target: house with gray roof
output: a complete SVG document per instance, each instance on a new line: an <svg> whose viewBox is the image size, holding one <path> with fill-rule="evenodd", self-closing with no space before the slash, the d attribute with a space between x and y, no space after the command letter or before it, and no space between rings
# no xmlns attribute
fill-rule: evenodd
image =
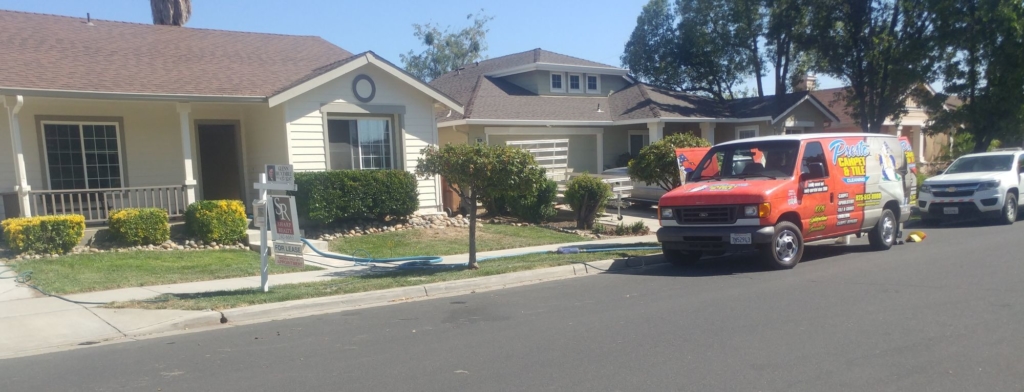
<svg viewBox="0 0 1024 392"><path fill-rule="evenodd" d="M153 25L0 10L0 102L0 218L71 213L84 215L89 224L103 224L112 209L127 207L165 208L172 217L181 216L189 203L204 199L253 200L258 196L253 188L267 164L291 164L297 172L337 169L396 169L414 171L421 149L439 142L434 111L460 116L464 110L458 100L416 78L372 52L353 54L318 37L268 34ZM441 210L439 179L422 179L418 186L420 211L435 212Z"/></svg>
<svg viewBox="0 0 1024 392"><path fill-rule="evenodd" d="M839 121L815 96L803 92L758 98L739 98L723 103L706 97L658 88L634 80L626 69L538 49L534 49L473 63L434 79L430 85L461 103L465 109L462 113L452 110L437 110L436 115L441 144L475 142L502 144L519 141L561 139L569 141L568 166L577 172L599 173L607 169L622 166L644 146L669 134L687 132L701 136L714 143L743 138L776 134L826 131L831 123Z"/></svg>

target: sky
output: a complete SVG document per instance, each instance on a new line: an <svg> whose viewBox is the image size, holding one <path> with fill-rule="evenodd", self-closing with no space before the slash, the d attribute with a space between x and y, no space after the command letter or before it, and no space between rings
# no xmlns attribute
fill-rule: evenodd
<svg viewBox="0 0 1024 392"><path fill-rule="evenodd" d="M621 67L619 58L646 0L520 0L512 1L438 0L193 0L193 13L186 27L298 35L316 35L353 53L371 50L396 64L400 64L399 55L414 50L418 52L423 49L413 35L413 24L435 23L456 30L469 25L467 15L481 11L495 17L488 25L488 49L484 54L491 58L538 48ZM84 17L89 13L96 19L152 24L149 0L0 0L0 9ZM819 88L839 87L841 82L819 75ZM769 75L764 81L767 94L772 93L774 83Z"/></svg>

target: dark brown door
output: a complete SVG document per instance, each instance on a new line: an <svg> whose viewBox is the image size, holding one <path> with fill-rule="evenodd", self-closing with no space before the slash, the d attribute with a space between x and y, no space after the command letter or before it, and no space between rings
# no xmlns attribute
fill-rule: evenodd
<svg viewBox="0 0 1024 392"><path fill-rule="evenodd" d="M197 135L199 151L201 177L202 195L205 200L243 200L241 169L237 130L234 124L198 124L197 129Z"/></svg>

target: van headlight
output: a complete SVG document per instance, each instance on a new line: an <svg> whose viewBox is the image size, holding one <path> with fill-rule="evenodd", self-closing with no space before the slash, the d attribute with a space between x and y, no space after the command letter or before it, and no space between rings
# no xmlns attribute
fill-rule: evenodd
<svg viewBox="0 0 1024 392"><path fill-rule="evenodd" d="M743 207L743 216L746 217L758 217L759 210L759 206L757 205L749 205Z"/></svg>
<svg viewBox="0 0 1024 392"><path fill-rule="evenodd" d="M670 208L664 208L666 209L661 209L661 214L660 214L662 219L672 219L674 215L673 214L673 210Z"/></svg>
<svg viewBox="0 0 1024 392"><path fill-rule="evenodd" d="M989 181L983 182L979 184L978 191L982 191L996 189L1000 186L1000 182L999 180L995 180L993 181Z"/></svg>
<svg viewBox="0 0 1024 392"><path fill-rule="evenodd" d="M932 193L932 186L926 184L919 187L918 190L921 193Z"/></svg>

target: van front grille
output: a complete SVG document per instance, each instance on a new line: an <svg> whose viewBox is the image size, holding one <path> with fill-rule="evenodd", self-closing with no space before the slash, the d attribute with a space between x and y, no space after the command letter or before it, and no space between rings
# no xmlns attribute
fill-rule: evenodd
<svg viewBox="0 0 1024 392"><path fill-rule="evenodd" d="M722 224L734 223L736 220L736 212L737 208L734 206L710 206L706 207L684 207L676 208L675 211L677 222L681 224L699 224L703 223Z"/></svg>

